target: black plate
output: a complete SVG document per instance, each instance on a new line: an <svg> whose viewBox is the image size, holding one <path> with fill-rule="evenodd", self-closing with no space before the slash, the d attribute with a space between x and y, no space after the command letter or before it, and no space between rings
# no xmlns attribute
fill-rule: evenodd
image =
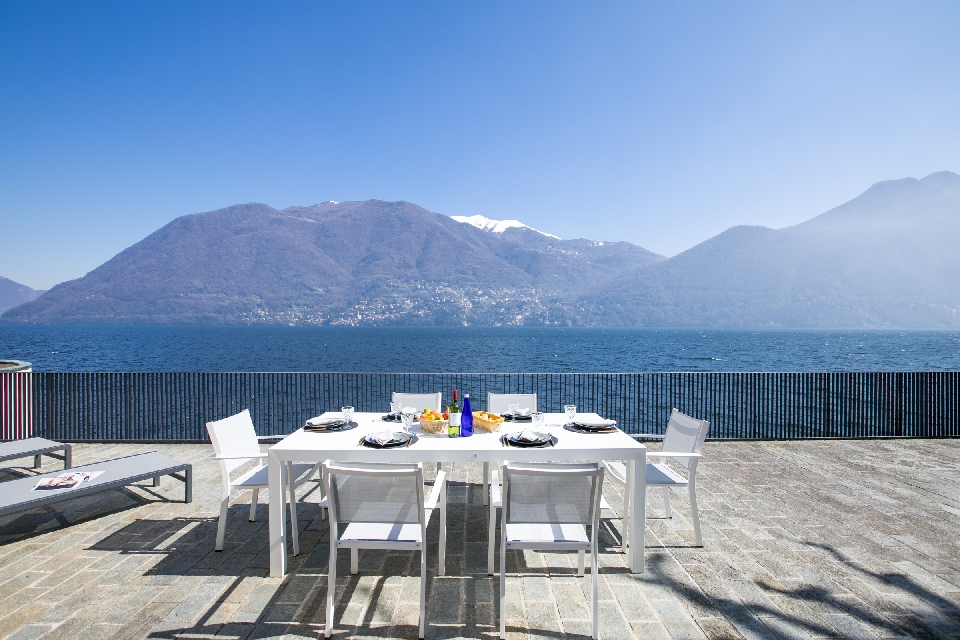
<svg viewBox="0 0 960 640"><path fill-rule="evenodd" d="M555 445L558 441L556 437L550 434L543 434L535 431L544 439L536 442L530 442L522 440L517 440L513 437L520 434L504 434L500 439L501 443L505 446L524 448L541 448Z"/></svg>
<svg viewBox="0 0 960 640"><path fill-rule="evenodd" d="M400 438L398 440L389 442L381 445L372 440L368 440L366 435L361 439L359 444L366 447L380 449L394 448L408 446L416 443L418 439L417 436L405 433L394 434Z"/></svg>
<svg viewBox="0 0 960 640"><path fill-rule="evenodd" d="M615 433L620 430L613 426L600 428L596 427L588 427L575 423L568 423L563 425L563 429L577 433L594 434L604 434Z"/></svg>
<svg viewBox="0 0 960 640"><path fill-rule="evenodd" d="M351 421L351 422L335 427L312 427L308 425L304 425L304 431L314 433L327 433L340 432L355 429L359 423Z"/></svg>
<svg viewBox="0 0 960 640"><path fill-rule="evenodd" d="M503 415L505 422L532 422L532 416L515 416L510 414Z"/></svg>

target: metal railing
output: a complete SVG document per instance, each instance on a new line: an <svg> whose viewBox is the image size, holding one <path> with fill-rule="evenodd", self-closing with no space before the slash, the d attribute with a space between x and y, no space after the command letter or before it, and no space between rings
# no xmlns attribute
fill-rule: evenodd
<svg viewBox="0 0 960 640"><path fill-rule="evenodd" d="M57 440L206 441L205 423L248 408L261 435L289 433L302 425L305 419L351 404L359 411L386 411L391 392L443 392L446 400L452 388L470 394L475 410L484 407L487 393L537 393L540 411L560 412L569 403L614 419L628 433L662 433L672 407L711 423L709 438L782 439L786 438L949 437L960 436L960 372L762 373L430 374L424 373L32 373L0 374L2 395L4 417L32 415L32 434ZM22 429L2 432L5 439L30 435ZM23 387L28 375L32 383L32 407L30 392Z"/></svg>

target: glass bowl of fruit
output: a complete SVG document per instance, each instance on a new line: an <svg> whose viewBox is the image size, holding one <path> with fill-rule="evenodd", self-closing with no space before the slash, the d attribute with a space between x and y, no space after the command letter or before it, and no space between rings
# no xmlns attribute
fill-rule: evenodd
<svg viewBox="0 0 960 640"><path fill-rule="evenodd" d="M418 416L419 423L424 433L441 434L446 434L449 426L449 421L447 413L442 414L438 411L430 409L424 409L422 413Z"/></svg>

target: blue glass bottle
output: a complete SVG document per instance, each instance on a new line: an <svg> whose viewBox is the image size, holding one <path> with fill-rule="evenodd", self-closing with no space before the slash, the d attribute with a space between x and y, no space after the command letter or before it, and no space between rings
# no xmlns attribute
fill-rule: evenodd
<svg viewBox="0 0 960 640"><path fill-rule="evenodd" d="M465 393L461 412L460 431L460 437L468 437L473 435L473 431L472 414L469 396L470 395Z"/></svg>

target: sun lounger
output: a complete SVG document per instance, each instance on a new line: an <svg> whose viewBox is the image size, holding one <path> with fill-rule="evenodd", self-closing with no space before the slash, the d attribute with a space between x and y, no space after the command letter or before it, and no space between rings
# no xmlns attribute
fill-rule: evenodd
<svg viewBox="0 0 960 640"><path fill-rule="evenodd" d="M71 489L34 489L40 479L56 477L64 472L55 472L4 482L0 491L0 515L31 509L45 504L73 499L102 491L126 486L140 480L154 479L154 486L159 486L159 476L170 475L185 483L185 502L192 502L192 465L178 461L157 452L149 452L72 468L70 472L103 472Z"/></svg>
<svg viewBox="0 0 960 640"><path fill-rule="evenodd" d="M27 438L29 439L18 440L0 443L0 462L7 460L34 456L34 468L41 468L41 455L47 455L64 461L64 469L70 469L72 450L71 445L41 438ZM52 453L60 450L64 451L62 455Z"/></svg>

